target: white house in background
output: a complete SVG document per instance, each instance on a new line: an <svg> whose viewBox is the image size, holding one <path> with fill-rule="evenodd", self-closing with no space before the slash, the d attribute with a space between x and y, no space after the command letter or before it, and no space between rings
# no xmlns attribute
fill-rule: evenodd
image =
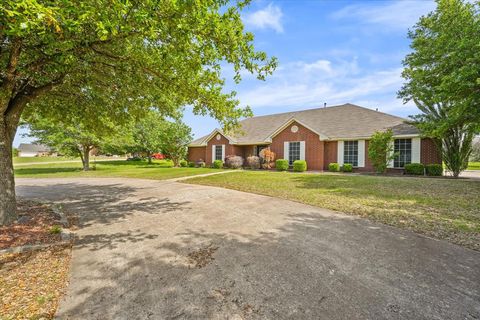
<svg viewBox="0 0 480 320"><path fill-rule="evenodd" d="M46 156L51 154L52 150L47 146L39 144L35 144L21 143L18 148L18 156L21 157L33 157Z"/></svg>

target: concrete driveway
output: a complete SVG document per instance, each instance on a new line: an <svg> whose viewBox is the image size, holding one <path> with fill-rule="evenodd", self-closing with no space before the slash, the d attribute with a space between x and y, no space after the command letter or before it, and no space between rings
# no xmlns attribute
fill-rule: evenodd
<svg viewBox="0 0 480 320"><path fill-rule="evenodd" d="M105 178L101 179L17 179L17 189L20 196L64 203L66 210L80 214L81 226L74 248L70 283L66 297L61 303L58 314L59 319L480 319L480 253L441 241L433 240L405 231L294 202L218 188L159 181Z"/></svg>

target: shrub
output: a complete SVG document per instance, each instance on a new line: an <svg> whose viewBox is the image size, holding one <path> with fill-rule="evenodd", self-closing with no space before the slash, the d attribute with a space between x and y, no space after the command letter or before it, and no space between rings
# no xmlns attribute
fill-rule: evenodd
<svg viewBox="0 0 480 320"><path fill-rule="evenodd" d="M55 226L50 227L49 232L51 234L59 234L63 231L62 230L61 226L57 225L53 225Z"/></svg>
<svg viewBox="0 0 480 320"><path fill-rule="evenodd" d="M197 167L202 168L204 168L206 165L204 161L199 161L196 163Z"/></svg>
<svg viewBox="0 0 480 320"><path fill-rule="evenodd" d="M328 170L331 172L338 172L340 168L339 164L337 163L330 163L328 166Z"/></svg>
<svg viewBox="0 0 480 320"><path fill-rule="evenodd" d="M295 160L293 164L293 171L298 172L303 172L307 170L307 162L304 160Z"/></svg>
<svg viewBox="0 0 480 320"><path fill-rule="evenodd" d="M423 175L424 173L424 165L420 163L411 163L405 165L405 172L406 174L417 175Z"/></svg>
<svg viewBox="0 0 480 320"><path fill-rule="evenodd" d="M442 176L443 172L443 166L440 164L429 164L425 166L427 175L432 176Z"/></svg>
<svg viewBox="0 0 480 320"><path fill-rule="evenodd" d="M241 156L237 156L233 155L235 156L227 156L226 159L225 163L228 168L237 169L242 167L244 162L244 160Z"/></svg>
<svg viewBox="0 0 480 320"><path fill-rule="evenodd" d="M221 160L215 160L212 165L212 167L216 169L220 169L223 168L223 161Z"/></svg>
<svg viewBox="0 0 480 320"><path fill-rule="evenodd" d="M284 159L277 159L276 162L276 169L279 171L286 171L289 167L289 165L288 160Z"/></svg>
<svg viewBox="0 0 480 320"><path fill-rule="evenodd" d="M187 167L188 166L188 162L185 160L181 160L179 163L181 167Z"/></svg>
<svg viewBox="0 0 480 320"><path fill-rule="evenodd" d="M369 141L368 148L368 157L371 161L374 168L377 173L385 173L388 167L388 163L392 160L397 156L394 152L393 141L393 133L391 129L386 130L388 131L382 132L378 131L374 133L371 137Z"/></svg>
<svg viewBox="0 0 480 320"><path fill-rule="evenodd" d="M195 167L195 162L188 162L188 167Z"/></svg>
<svg viewBox="0 0 480 320"><path fill-rule="evenodd" d="M344 164L341 168L341 171L344 172L353 172L353 165L349 163Z"/></svg>
<svg viewBox="0 0 480 320"><path fill-rule="evenodd" d="M252 169L259 169L261 164L260 159L260 157L256 156L249 156L251 157L247 157L247 166L251 168Z"/></svg>

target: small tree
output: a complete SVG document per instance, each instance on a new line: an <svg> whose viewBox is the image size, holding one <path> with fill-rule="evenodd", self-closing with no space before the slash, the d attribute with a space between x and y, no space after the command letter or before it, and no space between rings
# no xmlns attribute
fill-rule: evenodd
<svg viewBox="0 0 480 320"><path fill-rule="evenodd" d="M162 147L162 141L164 138L162 134L168 124L160 113L152 110L142 119L136 123L133 129L133 135L132 133L133 143L132 150L136 152L142 152L146 154L148 159L148 163L152 163L151 156L152 158L152 154L160 151Z"/></svg>
<svg viewBox="0 0 480 320"><path fill-rule="evenodd" d="M163 129L160 133L161 137L161 149L163 154L172 160L175 166L179 166L179 162L186 157L188 149L188 145L192 139L191 132L191 128L185 124L180 121L172 122L166 121Z"/></svg>
<svg viewBox="0 0 480 320"><path fill-rule="evenodd" d="M377 173L385 173L389 162L396 156L393 153L393 133L390 129L383 132L376 131L371 137L369 141L368 148L368 156L371 161L374 168Z"/></svg>

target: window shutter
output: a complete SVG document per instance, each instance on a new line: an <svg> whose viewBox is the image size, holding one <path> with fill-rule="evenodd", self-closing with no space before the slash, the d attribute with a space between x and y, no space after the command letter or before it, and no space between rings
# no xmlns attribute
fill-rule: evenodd
<svg viewBox="0 0 480 320"><path fill-rule="evenodd" d="M300 160L305 160L305 141L300 141Z"/></svg>
<svg viewBox="0 0 480 320"><path fill-rule="evenodd" d="M390 147L392 150L388 156L391 157L392 154L394 154L394 141L392 141L388 144L390 144ZM394 168L394 159L391 159L388 163L387 168Z"/></svg>
<svg viewBox="0 0 480 320"><path fill-rule="evenodd" d="M284 159L289 160L289 142L284 142Z"/></svg>
<svg viewBox="0 0 480 320"><path fill-rule="evenodd" d="M225 146L223 143L222 148L222 161L225 161Z"/></svg>
<svg viewBox="0 0 480 320"><path fill-rule="evenodd" d="M216 146L214 145L212 145L212 156L211 161L212 165L215 160L215 150Z"/></svg>
<svg viewBox="0 0 480 320"><path fill-rule="evenodd" d="M343 165L344 159L344 141L338 141L337 144L337 163L341 166Z"/></svg>
<svg viewBox="0 0 480 320"><path fill-rule="evenodd" d="M365 140L358 140L358 167L365 167Z"/></svg>
<svg viewBox="0 0 480 320"><path fill-rule="evenodd" d="M421 139L419 138L412 138L412 144L411 142L412 150L412 155L411 162L414 163L420 163L421 161Z"/></svg>

